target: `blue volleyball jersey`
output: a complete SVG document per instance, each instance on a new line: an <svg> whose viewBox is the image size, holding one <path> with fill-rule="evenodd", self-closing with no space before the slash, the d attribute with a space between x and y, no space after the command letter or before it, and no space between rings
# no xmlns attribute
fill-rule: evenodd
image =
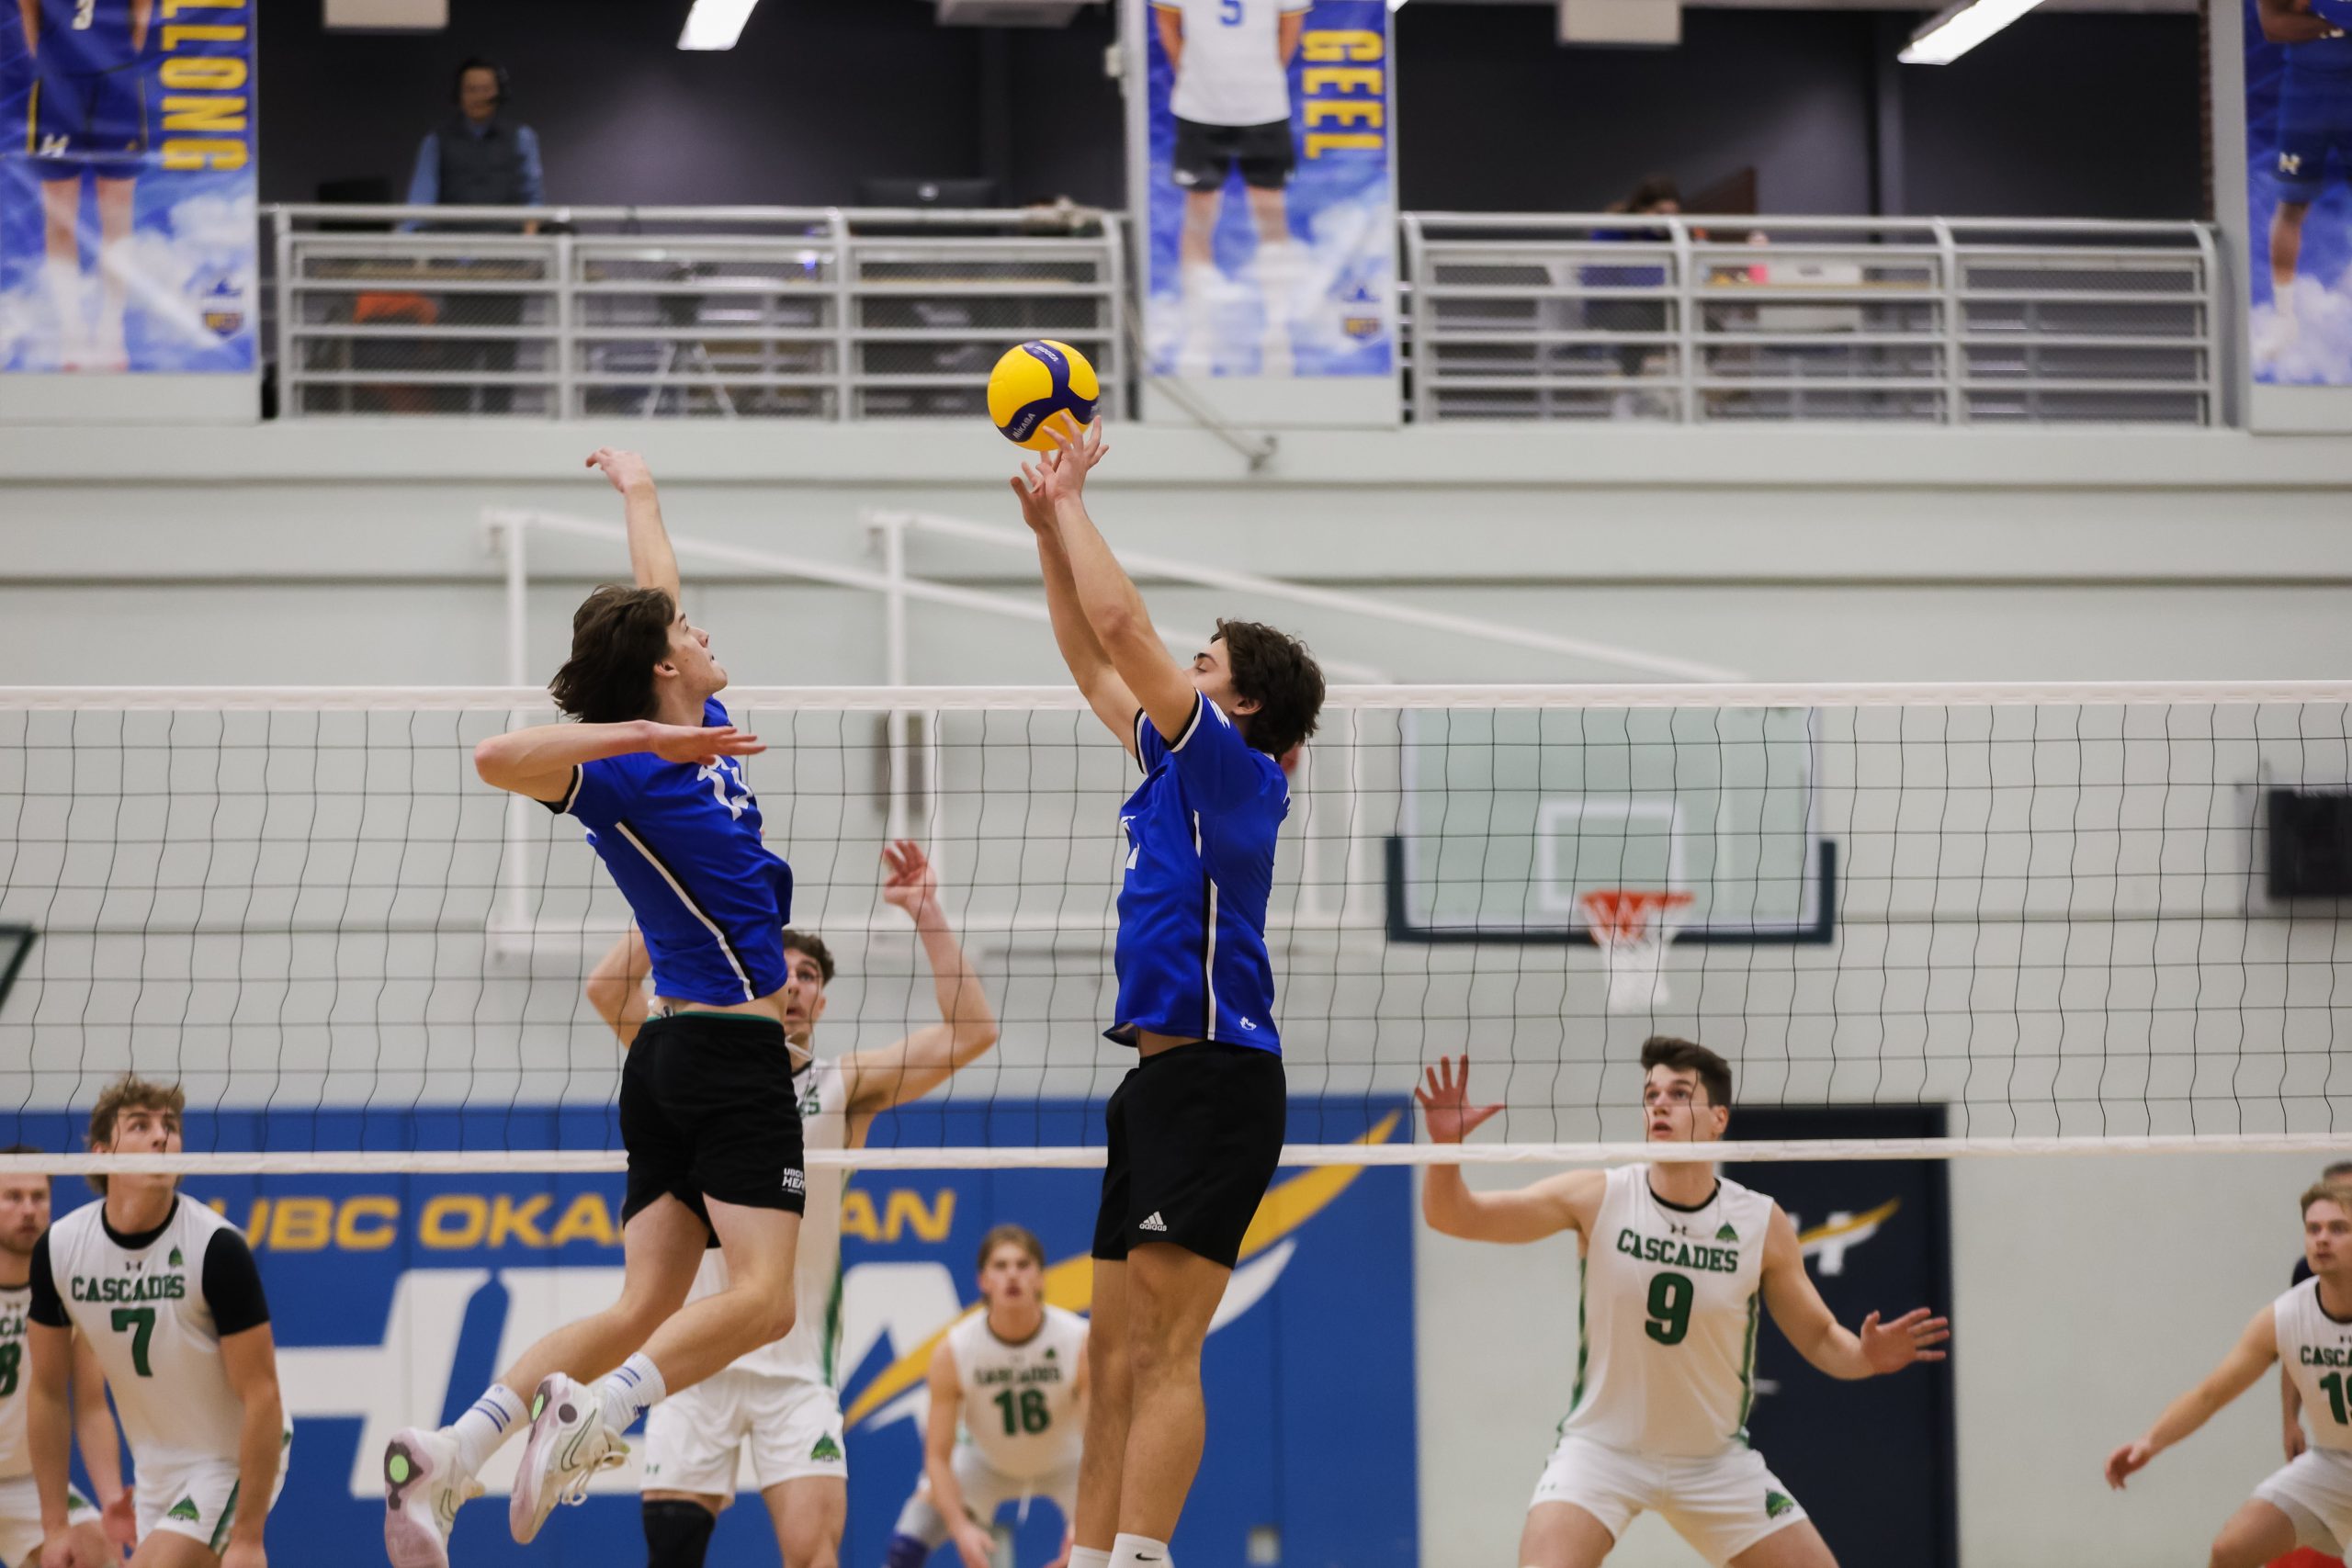
<svg viewBox="0 0 2352 1568"><path fill-rule="evenodd" d="M655 995L684 1001L726 1004L753 1000L782 988L787 977L781 932L790 915L792 872L763 841L761 813L745 779L741 758L722 756L711 766L671 762L649 751L594 761L576 767L571 790L549 808L576 818L629 904L649 950ZM715 698L705 705L705 726L726 726L732 720Z"/></svg>
<svg viewBox="0 0 2352 1568"><path fill-rule="evenodd" d="M44 79L105 74L125 70L139 64L139 51L134 43L131 0L18 0L20 4L39 6L36 66ZM160 5L150 22L151 29L162 21Z"/></svg>
<svg viewBox="0 0 2352 1568"><path fill-rule="evenodd" d="M1279 1054L1272 967L1265 934L1278 835L1289 806L1288 781L1276 760L1250 747L1227 716L1202 695L1182 734L1170 743L1140 710L1135 719L1136 755L1147 777L1121 808L1129 847L1118 904L1116 1021L1106 1036L1131 1045L1137 1031L1257 1047Z"/></svg>

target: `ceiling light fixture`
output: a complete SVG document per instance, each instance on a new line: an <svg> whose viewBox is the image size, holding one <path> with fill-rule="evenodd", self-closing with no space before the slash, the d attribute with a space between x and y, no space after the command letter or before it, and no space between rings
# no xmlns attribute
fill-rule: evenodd
<svg viewBox="0 0 2352 1568"><path fill-rule="evenodd" d="M757 0L695 0L676 44L680 50L725 51L735 47Z"/></svg>
<svg viewBox="0 0 2352 1568"><path fill-rule="evenodd" d="M1949 64L2033 9L2040 0L1965 0L1946 9L1919 28L1897 58L1903 62L1913 64Z"/></svg>

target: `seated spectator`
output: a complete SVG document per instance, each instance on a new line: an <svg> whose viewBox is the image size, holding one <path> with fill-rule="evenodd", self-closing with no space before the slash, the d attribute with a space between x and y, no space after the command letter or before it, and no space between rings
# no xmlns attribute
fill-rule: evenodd
<svg viewBox="0 0 2352 1568"><path fill-rule="evenodd" d="M1587 303L1587 322L1595 331L1632 333L1665 333L1671 324L1671 308L1666 300L1640 299L1600 299ZM1643 180L1632 193L1605 210L1633 217L1679 215L1681 209L1679 186L1670 175L1654 175ZM1669 279L1665 265L1654 264L1585 267L1583 282L1590 288L1663 288ZM1631 380L1655 375L1670 365L1669 353L1650 343L1626 343L1612 348L1622 375ZM1594 240L1654 243L1669 237L1669 230L1630 223L1623 229L1595 230ZM1629 393L1621 393L1614 407L1619 417L1643 417L1656 412Z"/></svg>

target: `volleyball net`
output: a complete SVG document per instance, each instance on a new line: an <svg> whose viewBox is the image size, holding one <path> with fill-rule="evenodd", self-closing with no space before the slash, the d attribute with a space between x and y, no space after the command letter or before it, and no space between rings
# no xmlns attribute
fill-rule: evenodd
<svg viewBox="0 0 2352 1568"><path fill-rule="evenodd" d="M1918 1136L1739 1145L1741 1158L2044 1152L2083 1145L2325 1150L2352 1122L2352 1075L2334 1071L2339 1014L2352 1000L2338 919L2352 862L2352 683L1337 688L1293 775L1270 921L1296 1164L1414 1161L1409 1123L1368 1147L1363 1129L1441 1055L1468 1055L1476 1096L1508 1107L1472 1159L1623 1156L1639 1138L1640 1043L1658 1032L1702 1041L1733 1063L1739 1106L1935 1107L1939 1125ZM53 1127L125 1070L183 1084L191 1110L187 1169L612 1169L620 1049L582 993L629 918L575 823L480 784L470 751L487 735L554 716L534 690L0 690L0 1137ZM910 923L882 898L882 847L900 836L923 844L1001 1028L999 1043L928 1098L878 1121L863 1166L1082 1165L1100 1162L1098 1106L1132 1058L1104 1040L1131 760L1067 689L730 690L729 710L770 748L747 764L772 844L795 868L794 926L821 933L842 965L816 1043L820 1055L885 1045L938 1017Z"/></svg>

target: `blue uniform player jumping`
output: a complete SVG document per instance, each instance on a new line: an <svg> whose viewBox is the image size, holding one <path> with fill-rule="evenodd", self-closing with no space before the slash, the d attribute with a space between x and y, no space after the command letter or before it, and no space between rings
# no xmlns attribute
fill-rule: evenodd
<svg viewBox="0 0 2352 1568"><path fill-rule="evenodd" d="M2258 363L2271 364L2293 345L2299 335L2295 288L2303 225L2311 206L2325 190L2332 159L2340 175L2352 175L2352 0L2257 0L2258 17L2265 39L2280 45L2285 62L2280 96L2275 174L2279 194L2268 237L2275 313L2254 344Z"/></svg>
<svg viewBox="0 0 2352 1568"><path fill-rule="evenodd" d="M143 64L155 0L17 0L35 80L28 111L26 151L40 179L44 225L43 288L57 320L60 369L127 369L124 330L136 180L148 149L149 127ZM100 310L94 326L86 317L78 231L83 175L94 179L99 224Z"/></svg>
<svg viewBox="0 0 2352 1568"><path fill-rule="evenodd" d="M1186 666L1168 653L1136 591L1091 520L1082 499L1087 474L1106 453L1099 423L1012 482L1035 536L1057 645L1092 710L1138 761L1146 777L1120 812L1128 837L1115 951L1119 999L1108 1036L1140 1054L1107 1107L1107 1163L1093 1243L1093 1290L1088 1355L1092 1380L1070 1568L1161 1566L1204 1449L1205 1417L1198 1375L1202 1345L1283 1144L1285 1093L1265 929L1279 831L1290 807L1285 760L1313 733L1325 689L1319 668L1299 640L1256 622L1219 621L1217 637Z"/></svg>
<svg viewBox="0 0 2352 1568"><path fill-rule="evenodd" d="M571 656L549 686L558 706L578 721L513 731L481 743L474 759L483 780L574 817L628 899L650 954L654 1013L637 1032L623 1071L617 1111L628 1164L623 1215L624 1281L619 1301L539 1340L451 1427L399 1431L385 1450L386 1546L395 1568L447 1568L448 1536L457 1508L483 1489L475 1475L503 1441L528 1427L508 1515L515 1540L529 1542L559 1502L580 1502L595 1470L623 1461L622 1432L652 1404L786 1334L793 1324L795 1262L806 1188L800 1122L784 1020L791 872L761 840L762 818L740 760L764 748L733 726L716 695L728 682L702 632L680 612L678 572L649 470L636 454L602 449L589 459L624 497L635 588L601 587L575 612ZM727 1259L729 1288L687 1304L688 1292L714 1235Z"/></svg>

